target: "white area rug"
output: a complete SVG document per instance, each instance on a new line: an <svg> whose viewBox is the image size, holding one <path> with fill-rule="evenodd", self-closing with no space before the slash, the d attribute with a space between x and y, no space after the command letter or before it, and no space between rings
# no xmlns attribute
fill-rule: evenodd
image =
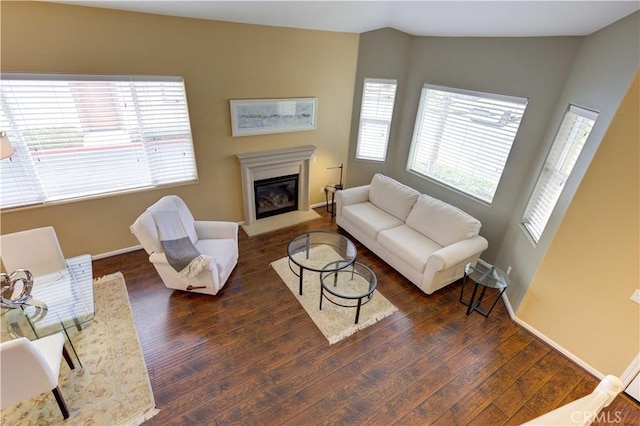
<svg viewBox="0 0 640 426"><path fill-rule="evenodd" d="M321 216L312 209L307 211L295 211L282 214L258 220L250 225L241 224L241 226L247 235L250 237L294 225L318 218Z"/></svg>
<svg viewBox="0 0 640 426"><path fill-rule="evenodd" d="M328 339L329 344L333 344L373 324L399 310L381 294L375 289L372 299L361 307L359 323L354 325L356 308L348 308L335 305L325 299L321 310L319 310L320 288L320 282L319 273L304 270L303 295L299 296L299 278L290 270L288 257L284 257L270 264L300 303L323 334ZM318 269L332 261L340 259L337 253L329 246L319 246L310 249L314 251L312 257L316 257ZM293 269L297 271L297 265L293 264Z"/></svg>
<svg viewBox="0 0 640 426"><path fill-rule="evenodd" d="M70 412L70 417L65 421L52 393L48 392L0 411L0 422L3 426L16 425L137 425L157 414L153 395L146 366L140 345L124 280L121 272L94 280L95 318L84 324L81 331L74 330L71 339L85 368L72 370L62 361L60 372L59 386ZM3 322L2 327L2 340L11 339Z"/></svg>

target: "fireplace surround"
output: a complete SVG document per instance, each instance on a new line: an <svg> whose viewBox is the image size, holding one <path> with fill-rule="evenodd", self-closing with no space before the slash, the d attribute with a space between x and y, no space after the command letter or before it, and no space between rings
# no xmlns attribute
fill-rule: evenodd
<svg viewBox="0 0 640 426"><path fill-rule="evenodd" d="M289 148L236 154L241 166L244 214L244 225L250 225L263 218L258 218L256 212L256 196L254 182L257 181L293 175L298 175L297 206L298 211L310 211L309 190L309 174L311 158L316 148L313 144Z"/></svg>

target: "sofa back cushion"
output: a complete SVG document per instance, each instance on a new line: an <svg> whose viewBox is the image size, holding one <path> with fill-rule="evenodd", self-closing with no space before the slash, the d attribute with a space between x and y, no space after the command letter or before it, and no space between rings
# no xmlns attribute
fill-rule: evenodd
<svg viewBox="0 0 640 426"><path fill-rule="evenodd" d="M419 192L393 179L381 174L375 174L370 185L369 196L369 201L377 207L403 221L405 221L420 194Z"/></svg>
<svg viewBox="0 0 640 426"><path fill-rule="evenodd" d="M459 241L478 235L481 227L480 221L461 210L440 200L436 199L425 194L421 194L413 207L406 220L406 225L432 239L437 243L443 246L447 246Z"/></svg>

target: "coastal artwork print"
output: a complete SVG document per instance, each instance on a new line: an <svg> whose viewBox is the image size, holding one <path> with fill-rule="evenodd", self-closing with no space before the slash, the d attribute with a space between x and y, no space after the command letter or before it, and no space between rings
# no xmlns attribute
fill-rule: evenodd
<svg viewBox="0 0 640 426"><path fill-rule="evenodd" d="M232 137L263 134L312 130L316 129L316 120L317 98L288 98L286 99L246 100L230 100L232 128Z"/></svg>

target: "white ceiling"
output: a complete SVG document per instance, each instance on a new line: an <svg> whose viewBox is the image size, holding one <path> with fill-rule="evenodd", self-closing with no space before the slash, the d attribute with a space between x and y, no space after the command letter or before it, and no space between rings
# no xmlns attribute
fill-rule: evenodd
<svg viewBox="0 0 640 426"><path fill-rule="evenodd" d="M640 1L445 1L231 1L155 1L105 0L83 1L54 1L54 2L177 16L243 23L345 32L359 33L386 27L391 27L410 34L422 36L529 36L588 35L640 9Z"/></svg>

